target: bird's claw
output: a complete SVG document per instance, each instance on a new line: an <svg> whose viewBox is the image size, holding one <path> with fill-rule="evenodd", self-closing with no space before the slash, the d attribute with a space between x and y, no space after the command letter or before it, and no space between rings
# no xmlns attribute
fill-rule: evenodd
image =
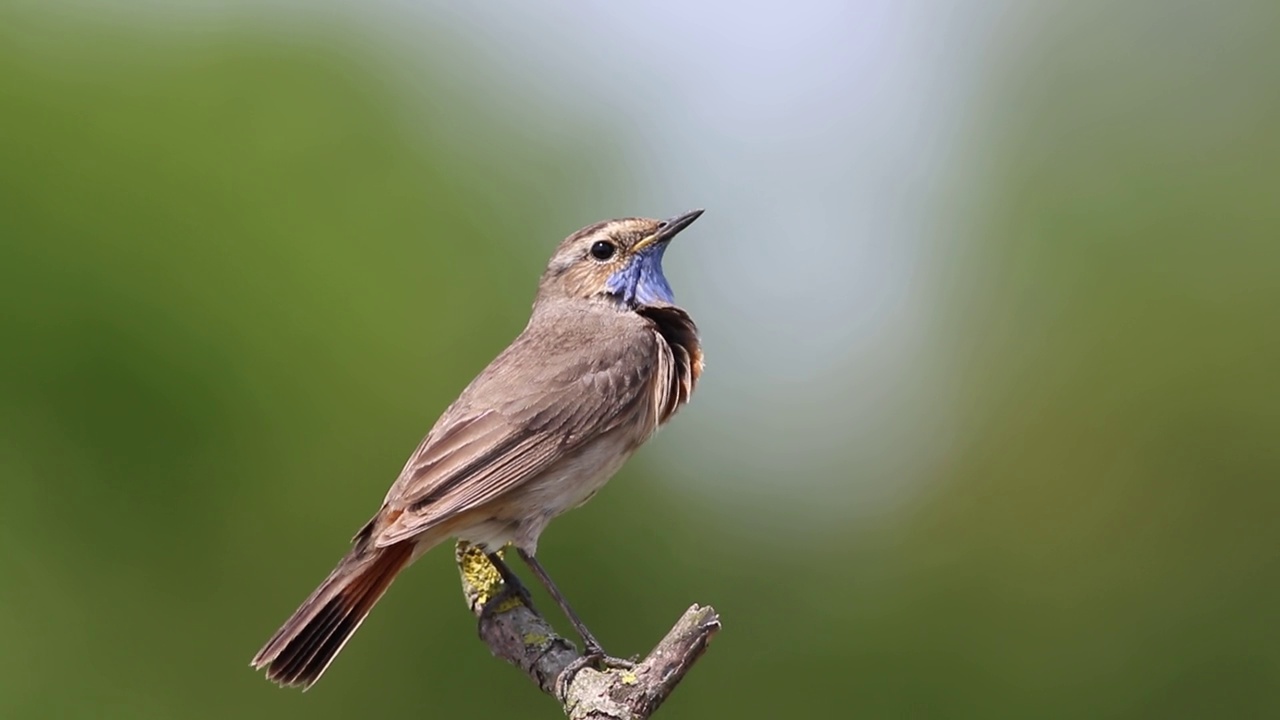
<svg viewBox="0 0 1280 720"><path fill-rule="evenodd" d="M593 664L608 669L619 669L628 670L635 667L638 656L627 659L612 656L605 653L603 649L598 646L587 646L586 651L583 657L589 664Z"/></svg>
<svg viewBox="0 0 1280 720"><path fill-rule="evenodd" d="M629 670L635 668L637 655L629 659L612 656L604 652L602 648L597 645L588 644L583 654L568 665L564 671L570 678L583 668L590 666L597 669L606 669Z"/></svg>
<svg viewBox="0 0 1280 720"><path fill-rule="evenodd" d="M580 656L567 665L557 678L556 685L557 697L565 697L568 688L581 670L588 667L599 670L630 670L637 666L636 658L626 659L611 656L603 652L602 648L588 646L584 654Z"/></svg>
<svg viewBox="0 0 1280 720"><path fill-rule="evenodd" d="M521 584L517 582L513 583L504 582L501 590L483 604L478 617L477 630L483 640L483 630L485 621L514 608L516 606L508 604L512 601L534 611L532 598L528 590Z"/></svg>

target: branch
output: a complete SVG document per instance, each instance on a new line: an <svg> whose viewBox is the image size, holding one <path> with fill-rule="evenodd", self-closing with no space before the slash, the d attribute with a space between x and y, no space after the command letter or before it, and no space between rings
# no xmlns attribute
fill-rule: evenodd
<svg viewBox="0 0 1280 720"><path fill-rule="evenodd" d="M516 597L500 602L486 617L480 614L486 603L504 589L501 578L484 553L462 541L455 548L465 598L473 613L480 617L479 634L494 654L522 670L543 691L559 701L570 720L645 720L662 704L688 672L720 628L719 616L712 607L691 606L646 658L631 669L598 670L589 666L571 674L563 672L582 655L571 642L558 635L543 617Z"/></svg>

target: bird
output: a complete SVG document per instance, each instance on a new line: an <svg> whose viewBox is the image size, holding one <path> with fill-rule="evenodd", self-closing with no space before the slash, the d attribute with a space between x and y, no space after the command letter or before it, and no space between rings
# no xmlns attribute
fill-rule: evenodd
<svg viewBox="0 0 1280 720"><path fill-rule="evenodd" d="M510 590L529 596L500 553L511 545L568 618L584 643L584 659L610 659L536 558L539 538L552 519L592 498L635 451L688 402L703 371L703 353L695 321L676 302L661 265L670 241L702 215L701 208L665 220L631 217L598 222L576 231L560 243L542 273L526 328L449 405L406 462L375 515L353 536L349 552L252 659L251 666L279 685L308 688L318 681L397 576L425 552L450 538L465 541L485 552Z"/></svg>

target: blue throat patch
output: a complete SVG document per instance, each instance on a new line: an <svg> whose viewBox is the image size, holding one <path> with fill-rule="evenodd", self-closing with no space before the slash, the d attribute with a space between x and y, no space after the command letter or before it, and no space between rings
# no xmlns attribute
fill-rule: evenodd
<svg viewBox="0 0 1280 720"><path fill-rule="evenodd" d="M630 305L674 304L675 300L673 292L663 273L661 262L667 243L661 242L644 249L631 260L627 265L610 276L605 286L608 291Z"/></svg>

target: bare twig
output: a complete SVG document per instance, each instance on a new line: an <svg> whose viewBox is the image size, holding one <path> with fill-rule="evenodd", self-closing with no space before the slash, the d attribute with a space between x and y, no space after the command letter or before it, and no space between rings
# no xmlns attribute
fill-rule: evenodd
<svg viewBox="0 0 1280 720"><path fill-rule="evenodd" d="M522 670L539 688L559 701L570 720L642 720L649 717L674 690L720 628L719 616L712 607L691 606L661 642L635 668L599 670L589 666L570 674L563 672L582 655L572 643L557 634L545 619L516 596L501 602L486 615L480 614L486 603L501 592L504 584L498 572L481 551L460 541L455 552L467 604L480 619L479 634L494 654Z"/></svg>

